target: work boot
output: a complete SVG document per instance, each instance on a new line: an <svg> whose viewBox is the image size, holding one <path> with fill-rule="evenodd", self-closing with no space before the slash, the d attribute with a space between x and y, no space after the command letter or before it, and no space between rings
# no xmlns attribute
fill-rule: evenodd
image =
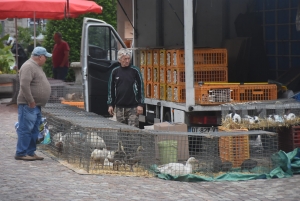
<svg viewBox="0 0 300 201"><path fill-rule="evenodd" d="M18 160L32 161L37 160L35 157L27 155L23 156L15 156L15 159Z"/></svg>
<svg viewBox="0 0 300 201"><path fill-rule="evenodd" d="M43 157L38 156L35 154L31 157L34 157L36 161L37 160L43 160L45 158Z"/></svg>

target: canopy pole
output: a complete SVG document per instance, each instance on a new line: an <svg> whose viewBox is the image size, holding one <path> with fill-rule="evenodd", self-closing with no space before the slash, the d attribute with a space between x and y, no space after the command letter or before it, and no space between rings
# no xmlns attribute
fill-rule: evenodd
<svg viewBox="0 0 300 201"><path fill-rule="evenodd" d="M34 13L34 49L36 46L36 20L35 15L36 17L35 10Z"/></svg>
<svg viewBox="0 0 300 201"><path fill-rule="evenodd" d="M16 57L15 61L15 65L16 64L18 70L18 37L17 22L17 18L15 18L15 27L16 35L15 36L16 50L15 59Z"/></svg>

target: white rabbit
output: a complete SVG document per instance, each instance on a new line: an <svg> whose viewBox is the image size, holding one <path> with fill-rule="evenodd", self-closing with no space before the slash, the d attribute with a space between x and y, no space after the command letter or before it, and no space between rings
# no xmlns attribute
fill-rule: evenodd
<svg viewBox="0 0 300 201"><path fill-rule="evenodd" d="M290 110L289 108L286 112L285 116L284 114L284 119L287 120L293 120L297 117L296 116L295 114L290 112Z"/></svg>
<svg viewBox="0 0 300 201"><path fill-rule="evenodd" d="M251 124L259 123L259 120L260 122L258 115L259 117L259 115L262 111L262 109L259 110L255 109L254 114L254 116L247 115L243 116L246 117L242 120L247 121Z"/></svg>
<svg viewBox="0 0 300 201"><path fill-rule="evenodd" d="M225 118L228 119L229 118L233 120L231 121L234 121L236 123L241 123L241 116L235 112L235 110L232 106L231 109L232 113L227 114Z"/></svg>
<svg viewBox="0 0 300 201"><path fill-rule="evenodd" d="M282 117L276 114L272 114L274 115L268 115L270 116L266 119L271 122L275 122L282 123L284 121Z"/></svg>

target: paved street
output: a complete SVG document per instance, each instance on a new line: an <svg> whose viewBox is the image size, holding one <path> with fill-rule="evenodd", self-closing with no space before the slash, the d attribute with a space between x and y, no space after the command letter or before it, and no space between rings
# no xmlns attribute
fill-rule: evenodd
<svg viewBox="0 0 300 201"><path fill-rule="evenodd" d="M55 200L82 200L86 201L91 200L144 200L207 200L211 201L220 200L261 200L265 201L272 200L277 200L292 201L300 200L298 190L299 192L300 175L293 176L292 178L265 180L255 180L240 182L204 182L192 183L169 181L153 178L129 177L102 175L87 175L79 174L58 162L46 154L39 152L36 153L46 158L42 161L18 161L14 159L16 143L16 133L14 129L14 124L17 120L17 107L14 105L6 107L2 102L7 102L11 99L0 99L0 149L1 153L0 158L0 201Z"/></svg>

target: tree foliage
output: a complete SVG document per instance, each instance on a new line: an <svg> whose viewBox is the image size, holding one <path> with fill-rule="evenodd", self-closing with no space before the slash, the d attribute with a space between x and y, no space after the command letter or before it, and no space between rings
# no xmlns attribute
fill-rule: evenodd
<svg viewBox="0 0 300 201"><path fill-rule="evenodd" d="M7 35L1 38L0 39L0 74L4 73L7 74L12 74L16 73L15 71L10 69L10 66L14 65L15 59L11 51L11 46L6 46L4 45L4 41L8 40L9 36L8 33Z"/></svg>
<svg viewBox="0 0 300 201"><path fill-rule="evenodd" d="M70 63L73 62L79 62L80 60L81 39L83 18L86 17L94 18L103 20L115 27L116 27L116 1L106 0L95 0L95 2L103 7L103 10L102 14L97 14L91 13L85 14L73 19L53 20L48 20L46 27L46 34L43 45L47 49L48 53L53 51L54 43L53 37L56 32L60 32L64 40L69 43L70 49L70 55L69 59ZM52 77L52 63L51 59L48 59L44 67L45 72L48 77ZM74 72L70 69L67 77L67 81L74 81Z"/></svg>

